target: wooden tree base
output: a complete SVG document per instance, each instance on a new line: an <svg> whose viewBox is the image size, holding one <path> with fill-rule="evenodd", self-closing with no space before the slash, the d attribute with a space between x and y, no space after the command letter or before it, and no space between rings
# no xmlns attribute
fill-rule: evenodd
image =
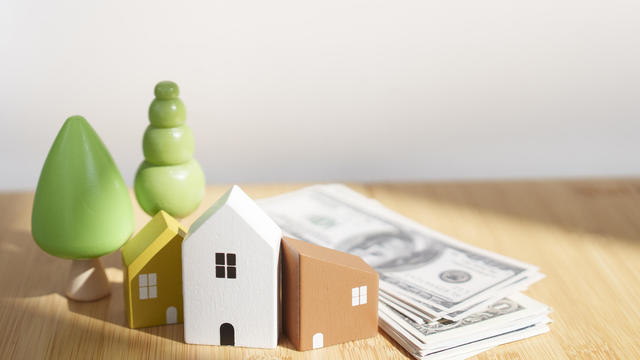
<svg viewBox="0 0 640 360"><path fill-rule="evenodd" d="M110 286L100 258L93 259L73 260L72 262L66 294L68 298L78 301L94 301L109 295L110 291Z"/></svg>

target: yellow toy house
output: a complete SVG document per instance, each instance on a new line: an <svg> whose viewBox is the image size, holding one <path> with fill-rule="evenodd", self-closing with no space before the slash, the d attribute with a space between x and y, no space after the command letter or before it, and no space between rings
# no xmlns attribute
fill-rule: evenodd
<svg viewBox="0 0 640 360"><path fill-rule="evenodd" d="M186 231L180 223L164 211L160 211L131 239L122 247L122 257L124 265L123 282L127 323L132 328L138 328L183 322L182 272L181 257L181 247Z"/></svg>

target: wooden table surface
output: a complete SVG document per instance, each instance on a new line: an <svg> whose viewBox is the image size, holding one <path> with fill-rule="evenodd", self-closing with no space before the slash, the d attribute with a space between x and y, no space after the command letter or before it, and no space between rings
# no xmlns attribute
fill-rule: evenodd
<svg viewBox="0 0 640 360"><path fill-rule="evenodd" d="M428 226L472 244L539 266L548 277L527 290L528 295L554 308L550 333L498 347L479 355L477 359L560 359L567 358L640 359L640 180L624 180L495 182L352 185L354 189L377 199L389 207ZM67 300L63 293L70 262L44 253L33 242L29 231L33 193L0 193L0 359L79 358L83 359L106 358L258 358L377 359L404 358L408 355L391 339L381 332L374 338L302 353L293 350L287 339L282 337L278 348L273 350L187 345L183 343L183 325L174 325L136 330L127 328L124 317L120 252L102 258L113 286L111 296L93 303L79 303ZM303 185L248 185L243 187L253 198L269 196L296 189ZM183 222L187 226L228 187L211 186L200 208ZM136 206L137 230L149 219Z"/></svg>

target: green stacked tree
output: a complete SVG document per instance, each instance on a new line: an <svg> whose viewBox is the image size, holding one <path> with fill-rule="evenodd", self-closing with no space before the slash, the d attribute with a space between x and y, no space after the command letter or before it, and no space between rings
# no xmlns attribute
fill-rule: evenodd
<svg viewBox="0 0 640 360"><path fill-rule="evenodd" d="M32 214L32 235L36 243L49 254L60 257L73 259L67 295L74 300L88 301L97 299L109 294L109 284L99 257L117 250L128 240L134 229L133 210L128 190L113 160L105 146L88 122L81 115L68 118L59 132L50 150L42 169L35 195Z"/></svg>
<svg viewBox="0 0 640 360"><path fill-rule="evenodd" d="M155 215L159 210L163 210L175 217L181 218L186 216L197 208L203 198L205 189L205 179L201 167L193 157L194 149L194 142L193 135L189 127L185 125L186 117L185 105L179 97L179 89L176 83L169 81L161 81L154 88L155 98L149 107L149 117L150 123L145 132L143 139L143 152L145 159L138 168L135 179L134 186L137 199L142 209L151 216Z"/></svg>

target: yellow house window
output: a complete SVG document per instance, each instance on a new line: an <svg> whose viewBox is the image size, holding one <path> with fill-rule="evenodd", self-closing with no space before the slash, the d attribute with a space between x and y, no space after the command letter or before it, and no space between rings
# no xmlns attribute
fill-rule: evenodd
<svg viewBox="0 0 640 360"><path fill-rule="evenodd" d="M141 274L138 276L139 288L139 299L143 300L144 299L152 299L157 298L157 277L156 273L150 273L148 274Z"/></svg>

